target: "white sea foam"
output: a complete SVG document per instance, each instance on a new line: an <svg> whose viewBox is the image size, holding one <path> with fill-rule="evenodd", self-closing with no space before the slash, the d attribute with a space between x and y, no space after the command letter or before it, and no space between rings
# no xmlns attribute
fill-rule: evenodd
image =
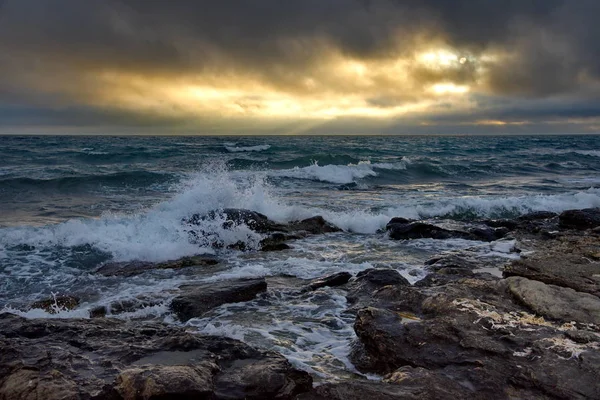
<svg viewBox="0 0 600 400"><path fill-rule="evenodd" d="M579 150L574 152L583 155L598 157L600 157L600 150Z"/></svg>
<svg viewBox="0 0 600 400"><path fill-rule="evenodd" d="M347 306L345 297L331 288L312 293L298 294L278 292L272 293L265 299L251 301L243 304L225 305L211 312L207 318L189 320L188 325L195 326L202 334L221 335L241 340L256 346L275 350L283 354L296 367L309 372L318 377L326 379L338 379L344 375L359 374L348 358L351 344L356 337L352 328L353 316L344 312ZM270 306L264 307L266 301Z"/></svg>
<svg viewBox="0 0 600 400"><path fill-rule="evenodd" d="M230 152L256 152L263 151L267 150L271 148L271 145L259 145L243 147L244 146L238 147L234 146L236 145L225 145L225 148Z"/></svg>
<svg viewBox="0 0 600 400"><path fill-rule="evenodd" d="M295 167L291 169L270 171L270 176L288 177L288 178L312 180L340 184L354 183L357 179L361 179L370 176L377 176L377 173L373 170L373 166L368 161L356 164L340 165L331 165L319 166L317 162L305 167Z"/></svg>
<svg viewBox="0 0 600 400"><path fill-rule="evenodd" d="M189 227L182 223L183 219L195 213L204 214L216 209L229 208L243 208L261 212L278 221L283 222L320 215L347 231L362 233L374 233L385 226L389 219L397 216L409 218L448 217L455 215L474 215L482 218L521 214L533 211L545 210L558 212L568 209L600 207L600 189L592 188L584 191L552 195L507 196L499 197L461 197L432 199L419 197L409 199L400 197L386 199L388 206L372 211L347 203L341 207L331 204L305 206L289 203L266 182L264 173L232 173L218 166L192 176L179 186L178 195L141 213L128 215L107 214L97 219L71 220L63 223L41 227L20 227L0 229L0 251L9 247L19 245L29 245L37 247L70 247L89 244L102 251L109 253L118 261L137 259L152 261L161 261L214 250L204 244L190 243ZM257 242L261 237L242 225L230 230L222 229L222 219L204 221L202 229L215 235L226 245L242 240L248 242ZM359 176L373 174L372 165L366 163L338 170L330 166L320 167L315 164L311 169L287 170L300 175L313 174L331 174L333 181L346 182ZM334 178L340 170L340 176Z"/></svg>

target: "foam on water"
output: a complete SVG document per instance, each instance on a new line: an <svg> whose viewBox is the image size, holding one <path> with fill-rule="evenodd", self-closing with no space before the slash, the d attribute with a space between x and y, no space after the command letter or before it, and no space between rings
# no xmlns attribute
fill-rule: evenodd
<svg viewBox="0 0 600 400"><path fill-rule="evenodd" d="M298 179L303 179L340 184L354 183L357 179L361 179L370 176L376 176L377 174L373 169L369 162L361 162L357 164L339 165L330 165L320 166L315 161L312 165L305 167L295 167L291 169L274 171L270 171L270 175L275 176Z"/></svg>
<svg viewBox="0 0 600 400"><path fill-rule="evenodd" d="M259 299L240 304L225 305L211 312L206 318L189 320L188 325L196 327L200 333L225 336L244 341L253 345L277 351L284 355L296 367L306 371L321 379L339 379L343 376L360 375L348 358L351 344L356 337L352 327L354 316L345 312L347 305L343 293L328 288L310 293L300 293L289 291L279 291L271 292Z"/></svg>
<svg viewBox="0 0 600 400"><path fill-rule="evenodd" d="M193 243L188 232L191 228L182 223L183 219L197 213L202 215L216 209L229 208L243 208L257 211L281 222L320 215L348 232L373 233L383 228L392 217L419 218L443 217L450 218L463 218L512 217L529 212L545 210L558 212L568 209L600 207L600 189L594 188L577 192L549 195L446 197L415 197L411 198L393 197L386 199L387 207L380 207L375 211L344 204L341 211L327 205L303 206L290 204L268 184L264 173L255 172L231 173L220 165L213 166L205 171L193 175L179 185L176 195L170 199L142 212L127 215L119 214L106 214L97 219L79 219L42 227L20 227L0 229L0 252L14 246L25 245L48 248L53 246L70 247L89 245L112 256L117 261L134 260L162 261L205 252L213 252L208 243ZM225 245L235 243L240 240L250 242L260 240L260 236L242 225L230 230L223 229L221 218L210 221L203 221L202 230L213 233ZM349 167L312 165L310 171L332 175L331 181L344 182L361 176L374 174L372 165L364 163ZM283 172L307 176L309 170L297 169Z"/></svg>
<svg viewBox="0 0 600 400"><path fill-rule="evenodd" d="M245 148L244 146L236 147L235 144L231 144L227 145L226 143L225 148L225 149L232 153L241 152L258 152L267 150L271 148L271 145L266 144L264 145L246 146Z"/></svg>

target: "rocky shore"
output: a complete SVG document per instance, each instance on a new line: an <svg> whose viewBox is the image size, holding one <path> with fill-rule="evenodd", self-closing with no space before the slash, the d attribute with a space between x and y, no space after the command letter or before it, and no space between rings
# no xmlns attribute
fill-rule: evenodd
<svg viewBox="0 0 600 400"><path fill-rule="evenodd" d="M110 304L90 311L90 319L27 319L8 313L0 314L0 400L25 399L338 399L600 399L600 209L570 210L559 214L539 212L505 220L485 220L467 224L439 224L434 221L414 221L401 218L392 218L380 240L411 240L420 238L492 241L511 238L517 241L512 251L521 255L520 259L494 266L500 274L489 273L489 267L461 252L440 254L424 263L429 275L412 285L394 269L368 269L355 275L345 272L294 285L299 292L315 291L334 285L345 293L350 311L356 316L354 327L357 337L349 357L357 370L380 379L354 379L313 385L311 375L292 366L281 354L252 347L237 340L196 334L185 328L149 321L127 321L111 318L119 313L153 304L157 299L140 298L127 304ZM267 279L238 279L218 283L181 286L173 296L168 308L183 323L225 303L249 301L269 289ZM293 240L304 236L335 233L340 229L319 217L281 225L256 212L244 210L224 210L224 227L243 224L264 236L258 244L240 242L231 248L241 251L285 251ZM164 263L111 263L100 266L97 274L128 277L163 269L219 268L219 258L202 255ZM66 295L31 305L48 310L77 307L78 299ZM186 220L192 240L204 240L207 235L196 228L202 221L219 217L215 214L193 216Z"/></svg>

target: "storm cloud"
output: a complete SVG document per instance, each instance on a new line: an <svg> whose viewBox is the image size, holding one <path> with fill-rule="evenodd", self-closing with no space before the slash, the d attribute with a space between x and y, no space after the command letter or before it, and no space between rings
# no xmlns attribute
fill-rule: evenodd
<svg viewBox="0 0 600 400"><path fill-rule="evenodd" d="M105 125L118 133L119 127L166 130L170 127L202 133L219 126L219 132L238 131L245 126L272 128L321 120L319 131L326 133L329 125L341 131L366 125L371 133L409 133L416 130L446 131L448 127L474 127L464 131L528 128L542 132L550 125L571 131L596 132L600 115L600 33L600 2L592 0L457 0L314 0L292 1L270 0L251 1L235 0L210 1L174 0L5 0L0 2L0 125L4 132L17 132L24 127L72 126L74 131Z"/></svg>

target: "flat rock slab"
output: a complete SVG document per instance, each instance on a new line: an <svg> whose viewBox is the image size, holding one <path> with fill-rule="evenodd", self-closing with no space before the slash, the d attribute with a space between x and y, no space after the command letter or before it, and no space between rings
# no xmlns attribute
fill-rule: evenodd
<svg viewBox="0 0 600 400"><path fill-rule="evenodd" d="M27 399L70 400L82 399L115 400L207 398L205 399L292 399L298 394L312 389L312 378L305 372L294 369L284 357L275 352L258 350L236 340L190 333L181 328L155 323L137 324L113 319L27 319L11 314L0 314L0 399L14 400Z"/></svg>
<svg viewBox="0 0 600 400"><path fill-rule="evenodd" d="M129 277L141 274L147 271L166 269L179 269L191 267L204 267L218 264L219 260L215 257L210 255L201 255L197 256L186 257L176 260L168 261L160 263L156 263L140 261L109 263L103 265L95 272L105 276L116 276Z"/></svg>
<svg viewBox="0 0 600 400"><path fill-rule="evenodd" d="M509 290L513 296L536 313L545 317L557 320L568 322L574 321L586 324L600 324L600 299L593 295L586 293L578 292L572 289L551 285L521 277L509 277L507 280Z"/></svg>
<svg viewBox="0 0 600 400"><path fill-rule="evenodd" d="M206 312L223 304L242 302L252 300L258 294L267 290L267 282L263 279L240 279L227 281L211 283L203 283L195 285L184 285L180 287L181 294L172 300L170 307L180 320L184 322L192 318L200 317Z"/></svg>
<svg viewBox="0 0 600 400"><path fill-rule="evenodd" d="M550 240L533 242L534 253L524 256L520 259L504 267L503 277L520 276L554 285L571 288L580 292L584 292L600 296L600 237L591 236L565 236Z"/></svg>

